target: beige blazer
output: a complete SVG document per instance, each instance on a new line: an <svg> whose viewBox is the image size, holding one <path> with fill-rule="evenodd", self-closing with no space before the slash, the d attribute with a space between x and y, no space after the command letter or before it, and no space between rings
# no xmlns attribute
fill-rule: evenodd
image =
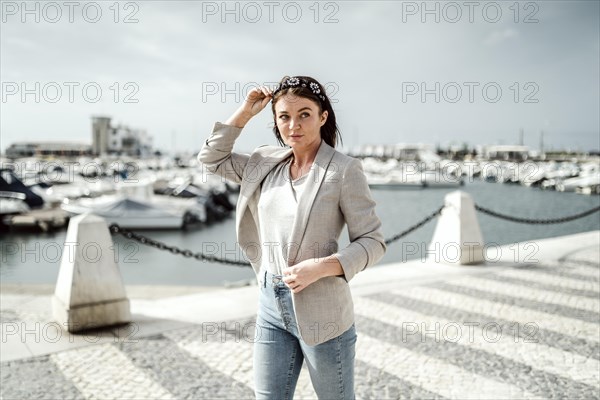
<svg viewBox="0 0 600 400"><path fill-rule="evenodd" d="M384 255L386 247L381 230L381 223L375 212L375 203L372 199L360 161L337 151L322 141L308 176L304 193L300 198L289 244L281 244L282 248L289 248L285 256L290 266L310 258L328 256L335 253L344 271L344 276L322 278L293 296L294 311L302 339L309 345L316 345L338 336L350 328L354 321L353 303L348 283L358 272L375 263ZM258 205L261 183L271 169L291 154L291 149L272 146L261 146L249 155L232 152L233 146L242 129L217 122L210 137L206 141L198 155L198 160L211 172L241 185L236 211L236 230L239 245L258 275L261 263L261 242L258 215ZM350 245L338 250L338 240L345 223L348 227Z"/></svg>

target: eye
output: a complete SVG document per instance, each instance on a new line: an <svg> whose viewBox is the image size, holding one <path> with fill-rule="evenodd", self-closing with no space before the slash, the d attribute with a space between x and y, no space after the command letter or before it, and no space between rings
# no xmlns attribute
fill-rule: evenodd
<svg viewBox="0 0 600 400"><path fill-rule="evenodd" d="M280 114L279 119L283 120L287 120L288 116L286 115L281 115Z"/></svg>
<svg viewBox="0 0 600 400"><path fill-rule="evenodd" d="M303 112L301 115L301 117L306 118L310 116L311 115L307 112Z"/></svg>

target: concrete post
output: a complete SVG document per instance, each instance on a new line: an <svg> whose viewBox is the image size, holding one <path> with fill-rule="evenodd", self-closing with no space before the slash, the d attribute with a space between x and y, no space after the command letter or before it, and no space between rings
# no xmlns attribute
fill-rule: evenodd
<svg viewBox="0 0 600 400"><path fill-rule="evenodd" d="M440 216L431 242L428 251L428 260L448 264L468 265L484 263L484 242L477 218L473 200L467 193L460 191L454 191L445 196L445 206Z"/></svg>
<svg viewBox="0 0 600 400"><path fill-rule="evenodd" d="M71 219L68 228L57 282L53 299L53 313L55 320L72 332L130 322L131 321L130 306L116 261L114 257L113 244L106 221L101 217L90 214L83 214Z"/></svg>

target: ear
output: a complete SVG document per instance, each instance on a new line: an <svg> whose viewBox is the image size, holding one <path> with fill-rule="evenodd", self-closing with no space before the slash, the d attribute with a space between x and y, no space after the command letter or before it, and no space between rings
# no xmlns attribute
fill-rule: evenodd
<svg viewBox="0 0 600 400"><path fill-rule="evenodd" d="M328 115L328 111L326 109L321 115L320 127L321 125L322 127L325 123L327 119Z"/></svg>

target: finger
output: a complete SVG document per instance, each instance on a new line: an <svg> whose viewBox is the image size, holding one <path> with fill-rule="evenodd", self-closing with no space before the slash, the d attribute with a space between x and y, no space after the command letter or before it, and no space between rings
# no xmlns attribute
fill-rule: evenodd
<svg viewBox="0 0 600 400"><path fill-rule="evenodd" d="M254 87L254 88L250 90L246 96L245 101L253 103L262 98L263 95L261 89L258 87Z"/></svg>
<svg viewBox="0 0 600 400"><path fill-rule="evenodd" d="M261 99L265 96L263 88L259 86L260 87L256 87L252 90L254 90L254 95L255 95L257 99Z"/></svg>
<svg viewBox="0 0 600 400"><path fill-rule="evenodd" d="M260 88L260 95L265 97L263 98L270 99L270 95L271 96L266 87L262 86L258 88Z"/></svg>
<svg viewBox="0 0 600 400"><path fill-rule="evenodd" d="M269 96L269 93L266 87L262 86L260 88L262 93L267 97Z"/></svg>
<svg viewBox="0 0 600 400"><path fill-rule="evenodd" d="M271 101L271 97L270 96L266 96L262 99L261 103L261 107L263 107L263 108Z"/></svg>

